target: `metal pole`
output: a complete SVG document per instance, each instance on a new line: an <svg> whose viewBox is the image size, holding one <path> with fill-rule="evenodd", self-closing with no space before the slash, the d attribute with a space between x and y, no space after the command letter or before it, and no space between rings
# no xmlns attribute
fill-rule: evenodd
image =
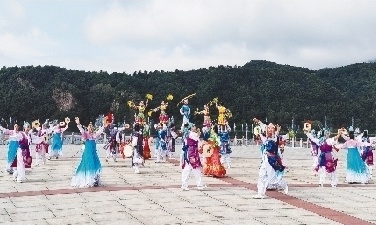
<svg viewBox="0 0 376 225"><path fill-rule="evenodd" d="M246 122L246 141L245 145L247 146L248 138L248 134L247 136L248 130L248 126Z"/></svg>

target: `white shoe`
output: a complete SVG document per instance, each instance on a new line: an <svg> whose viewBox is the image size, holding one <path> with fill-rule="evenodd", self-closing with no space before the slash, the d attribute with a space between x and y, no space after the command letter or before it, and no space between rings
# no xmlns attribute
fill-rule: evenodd
<svg viewBox="0 0 376 225"><path fill-rule="evenodd" d="M284 191L285 194L288 194L289 189L288 191L288 185L286 184Z"/></svg>
<svg viewBox="0 0 376 225"><path fill-rule="evenodd" d="M204 186L200 186L196 188L199 190L203 190L207 188L207 186L205 185Z"/></svg>
<svg viewBox="0 0 376 225"><path fill-rule="evenodd" d="M141 172L139 170L135 170L135 174L139 174Z"/></svg>
<svg viewBox="0 0 376 225"><path fill-rule="evenodd" d="M256 195L254 195L253 198L256 199L263 199L266 197L258 194Z"/></svg>
<svg viewBox="0 0 376 225"><path fill-rule="evenodd" d="M181 189L184 191L189 191L189 188L187 187L182 186Z"/></svg>
<svg viewBox="0 0 376 225"><path fill-rule="evenodd" d="M17 180L18 183L23 183L23 181L21 180Z"/></svg>

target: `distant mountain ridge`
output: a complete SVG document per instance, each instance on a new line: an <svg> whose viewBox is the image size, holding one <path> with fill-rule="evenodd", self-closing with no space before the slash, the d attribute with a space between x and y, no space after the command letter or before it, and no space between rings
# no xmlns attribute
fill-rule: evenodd
<svg viewBox="0 0 376 225"><path fill-rule="evenodd" d="M355 126L376 131L376 97L375 93L376 81L376 63L359 63L337 68L314 70L286 65L282 65L272 62L261 60L255 60L247 63L243 66L219 66L186 71L176 70L172 72L158 71L139 71L132 74L120 73L109 74L104 71L92 72L73 70L52 66L39 66L3 67L0 71L0 116L7 122L9 117L15 118L19 121L39 119L62 119L67 116L80 116L85 123L92 121L100 114L106 114L111 108L114 112L116 121L121 122L131 123L135 112L126 105L127 100L134 100L136 104L140 100L144 100L147 93L152 94L154 98L149 104L149 108L155 108L171 93L174 97L173 101L169 104L168 113L174 116L176 123L180 126L181 118L177 104L182 98L193 93L197 95L190 100L191 112L201 108L216 96L234 113L229 123L251 123L251 119L255 117L277 123L285 127L291 126L293 117L296 125L302 125L305 120L318 120L323 122L326 116L328 125L334 128L351 125L351 118L354 117ZM201 115L192 115L192 121L200 125L203 119ZM211 108L212 119L216 119L218 113L216 109ZM158 122L158 113L154 113L150 119L154 122Z"/></svg>

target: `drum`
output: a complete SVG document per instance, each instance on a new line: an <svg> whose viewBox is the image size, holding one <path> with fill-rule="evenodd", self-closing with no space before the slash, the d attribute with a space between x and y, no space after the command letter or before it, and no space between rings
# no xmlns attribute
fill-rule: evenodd
<svg viewBox="0 0 376 225"><path fill-rule="evenodd" d="M124 148L123 154L124 152L124 157L127 157L128 158L132 156L133 154L133 147L130 145L125 145Z"/></svg>
<svg viewBox="0 0 376 225"><path fill-rule="evenodd" d="M214 150L209 144L204 144L202 148L203 148L203 153L201 154L205 157L211 157L213 153L213 149Z"/></svg>

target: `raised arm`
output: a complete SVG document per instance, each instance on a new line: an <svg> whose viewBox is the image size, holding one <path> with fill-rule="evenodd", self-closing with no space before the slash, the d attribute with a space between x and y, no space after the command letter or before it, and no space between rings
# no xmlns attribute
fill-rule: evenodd
<svg viewBox="0 0 376 225"><path fill-rule="evenodd" d="M0 130L4 132L3 133L7 135L12 134L12 130L7 129L3 127L0 125Z"/></svg>
<svg viewBox="0 0 376 225"><path fill-rule="evenodd" d="M79 130L82 135L86 134L85 133L85 131L80 123L80 121L78 117L75 117L75 121Z"/></svg>
<svg viewBox="0 0 376 225"><path fill-rule="evenodd" d="M104 129L103 127L98 127L100 128L96 131L95 136L96 139L98 137L103 133Z"/></svg>
<svg viewBox="0 0 376 225"><path fill-rule="evenodd" d="M320 143L319 139L313 136L311 133L307 132L306 131L306 136L313 142L317 145L321 144Z"/></svg>

